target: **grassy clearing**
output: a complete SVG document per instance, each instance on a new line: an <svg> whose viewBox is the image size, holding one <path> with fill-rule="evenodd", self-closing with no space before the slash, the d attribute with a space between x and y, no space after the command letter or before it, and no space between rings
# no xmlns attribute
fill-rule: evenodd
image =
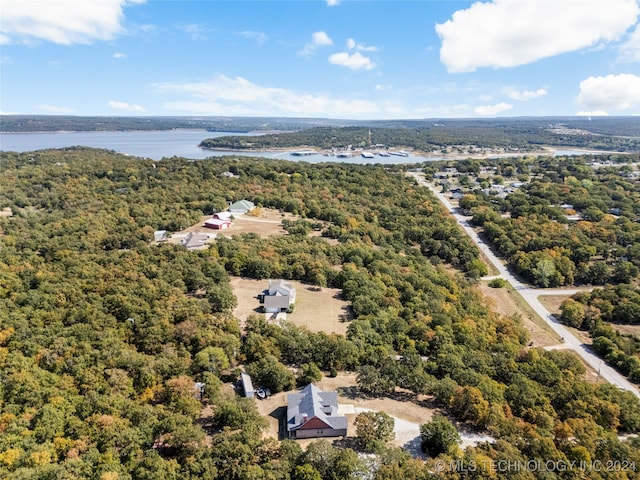
<svg viewBox="0 0 640 480"><path fill-rule="evenodd" d="M516 315L521 318L524 326L530 333L531 341L533 345L542 347L554 345L560 342L560 338L539 316L526 302L518 292L510 285L503 288L492 288L488 286L488 282L479 282L479 289L495 312L503 316L509 316Z"/></svg>
<svg viewBox="0 0 640 480"><path fill-rule="evenodd" d="M322 289L296 281L289 282L296 288L296 300L292 313L286 315L286 320L300 327L306 328L310 331L342 334L346 334L350 311L348 302L342 300L340 289L322 288ZM230 282L238 301L238 306L234 311L234 316L240 320L242 327L249 315L259 313L260 309L260 304L257 297L268 285L268 280L256 280L237 277L231 277Z"/></svg>

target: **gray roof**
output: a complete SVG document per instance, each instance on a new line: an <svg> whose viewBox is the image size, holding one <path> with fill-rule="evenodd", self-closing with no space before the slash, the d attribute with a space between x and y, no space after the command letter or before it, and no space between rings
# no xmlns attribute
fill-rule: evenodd
<svg viewBox="0 0 640 480"><path fill-rule="evenodd" d="M181 244L187 248L187 249L191 249L204 248L206 243L210 239L209 235L205 234L190 232L182 239Z"/></svg>
<svg viewBox="0 0 640 480"><path fill-rule="evenodd" d="M290 295L268 295L264 297L264 308L268 310L273 308L280 309L288 309L290 305Z"/></svg>
<svg viewBox="0 0 640 480"><path fill-rule="evenodd" d="M253 397L254 391L254 390L251 378L247 373L243 372L241 374L241 380L243 388L244 393L246 397Z"/></svg>
<svg viewBox="0 0 640 480"><path fill-rule="evenodd" d="M287 429L289 431L298 429L304 425L304 416L306 416L308 421L315 417L322 421L333 429L347 429L347 417L338 415L338 396L336 392L324 392L314 385L310 383L298 393L288 394L288 401L287 414L288 418Z"/></svg>
<svg viewBox="0 0 640 480"><path fill-rule="evenodd" d="M292 284L283 280L276 280L270 279L268 289L270 296L277 295L290 295L292 291L295 292L295 290L292 285Z"/></svg>

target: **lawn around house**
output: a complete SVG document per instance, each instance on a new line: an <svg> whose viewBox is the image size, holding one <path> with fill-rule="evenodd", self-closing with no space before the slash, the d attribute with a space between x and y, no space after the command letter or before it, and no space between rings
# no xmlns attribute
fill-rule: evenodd
<svg viewBox="0 0 640 480"><path fill-rule="evenodd" d="M345 335L350 317L350 308L348 302L342 299L340 289L328 288L320 288L297 281L289 281L296 289L296 301L293 308L293 312L286 314L286 320L299 327L303 327L313 332L335 333ZM242 329L247 318L252 314L260 314L261 305L257 296L268 287L268 279L256 280L237 277L231 277L230 282L239 304L234 311L234 316L239 319Z"/></svg>

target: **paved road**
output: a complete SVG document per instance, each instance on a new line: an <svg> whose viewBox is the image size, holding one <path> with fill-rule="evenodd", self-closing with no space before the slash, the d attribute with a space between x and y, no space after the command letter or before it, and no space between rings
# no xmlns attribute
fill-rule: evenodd
<svg viewBox="0 0 640 480"><path fill-rule="evenodd" d="M497 268L500 277L508 281L540 317L544 319L557 334L565 340L563 346L556 346L552 348L562 348L574 351L604 379L621 389L630 391L640 399L640 392L637 387L630 382L622 375L605 363L567 329L554 318L538 299L539 295L558 293L558 290L549 290L533 288L523 283L510 272L503 261L497 257L472 228L469 217L459 214L449 201L443 194L436 190L434 186L424 180L420 173L414 172L408 172L421 185L428 187L455 218L465 231L476 244L490 262ZM564 289L564 293L576 293L573 291Z"/></svg>

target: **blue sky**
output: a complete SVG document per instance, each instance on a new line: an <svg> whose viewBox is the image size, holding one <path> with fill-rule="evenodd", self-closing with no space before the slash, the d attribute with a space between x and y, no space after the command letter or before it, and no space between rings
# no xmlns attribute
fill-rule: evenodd
<svg viewBox="0 0 640 480"><path fill-rule="evenodd" d="M266 1L44 0L1 0L0 7L0 112L6 114L257 116L318 117L353 119L386 119L566 115L640 115L640 0L496 0L477 2L451 0L373 1L331 0Z"/></svg>

